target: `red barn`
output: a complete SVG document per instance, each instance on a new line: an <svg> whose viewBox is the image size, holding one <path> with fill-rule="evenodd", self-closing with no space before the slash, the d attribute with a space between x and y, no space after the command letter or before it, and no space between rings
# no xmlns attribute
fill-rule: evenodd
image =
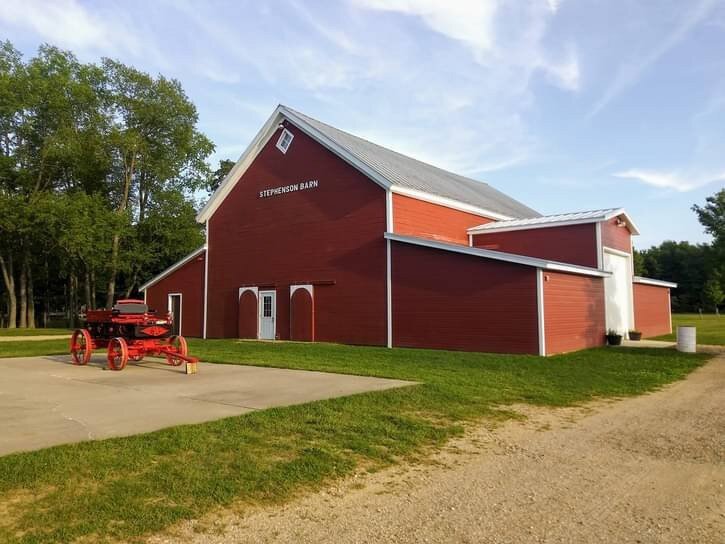
<svg viewBox="0 0 725 544"><path fill-rule="evenodd" d="M646 335L670 331L669 290L675 284L633 277L631 236L639 233L624 209L613 209L545 216L484 183L462 177L397 153L320 122L284 106L278 106L197 218L206 225L207 244L141 287L150 306L173 311L181 334L211 338L247 338L333 342L368 345L434 348L548 355L601 345L607 328L625 333L641 324Z"/></svg>

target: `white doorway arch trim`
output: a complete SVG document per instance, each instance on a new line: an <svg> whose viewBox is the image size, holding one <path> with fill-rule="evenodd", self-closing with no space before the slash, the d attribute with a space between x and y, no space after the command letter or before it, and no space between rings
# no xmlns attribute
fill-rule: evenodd
<svg viewBox="0 0 725 544"><path fill-rule="evenodd" d="M313 285L311 284L300 284L298 285L291 285L290 288L290 299L291 299L296 290L301 289L307 290L312 298L314 294L313 289Z"/></svg>
<svg viewBox="0 0 725 544"><path fill-rule="evenodd" d="M250 291L254 294L256 298L258 298L258 294L259 288L255 286L256 287L252 287L246 286L248 287L240 287L238 291L238 298L241 298L241 296L244 292L249 291Z"/></svg>

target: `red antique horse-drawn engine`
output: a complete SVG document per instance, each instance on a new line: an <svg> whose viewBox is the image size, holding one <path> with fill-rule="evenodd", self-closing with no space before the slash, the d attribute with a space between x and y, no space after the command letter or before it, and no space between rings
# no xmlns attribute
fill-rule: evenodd
<svg viewBox="0 0 725 544"><path fill-rule="evenodd" d="M111 310L88 310L86 316L86 328L76 329L71 338L70 351L74 364L84 365L89 362L93 350L99 348L107 349L108 366L113 370L122 370L129 360L140 361L146 356L164 356L168 365L177 366L187 362L187 373L195 373L198 359L188 355L187 342L183 336L172 334L173 315L167 313L162 315L152 310L141 300L127 299L118 301Z"/></svg>

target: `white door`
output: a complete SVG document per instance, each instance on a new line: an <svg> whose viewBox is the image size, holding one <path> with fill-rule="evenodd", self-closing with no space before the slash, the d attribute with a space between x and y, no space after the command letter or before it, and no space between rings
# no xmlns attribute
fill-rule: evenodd
<svg viewBox="0 0 725 544"><path fill-rule="evenodd" d="M612 329L625 336L632 327L632 300L631 296L632 290L631 284L632 280L630 257L604 250L604 269L612 272L612 276L604 278L606 318L606 330Z"/></svg>
<svg viewBox="0 0 725 544"><path fill-rule="evenodd" d="M259 291L259 338L273 340L276 335L276 291Z"/></svg>

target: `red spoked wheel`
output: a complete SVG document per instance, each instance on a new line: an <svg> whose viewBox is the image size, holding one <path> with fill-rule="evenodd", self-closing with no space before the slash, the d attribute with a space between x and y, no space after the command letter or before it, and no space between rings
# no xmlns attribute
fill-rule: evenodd
<svg viewBox="0 0 725 544"><path fill-rule="evenodd" d="M70 348L70 353L74 364L79 365L84 365L88 363L92 355L93 343L90 333L87 329L76 329L71 337Z"/></svg>
<svg viewBox="0 0 725 544"><path fill-rule="evenodd" d="M177 353L184 356L188 355L188 348L186 339L183 336L179 335L169 337L168 342L171 347L174 348L174 353L166 353L166 360L168 365L175 366L179 366L185 362L184 359L175 356Z"/></svg>
<svg viewBox="0 0 725 544"><path fill-rule="evenodd" d="M124 369L128 361L128 346L124 338L116 337L109 342L108 349L108 354L107 358L109 367L113 370L119 371Z"/></svg>

